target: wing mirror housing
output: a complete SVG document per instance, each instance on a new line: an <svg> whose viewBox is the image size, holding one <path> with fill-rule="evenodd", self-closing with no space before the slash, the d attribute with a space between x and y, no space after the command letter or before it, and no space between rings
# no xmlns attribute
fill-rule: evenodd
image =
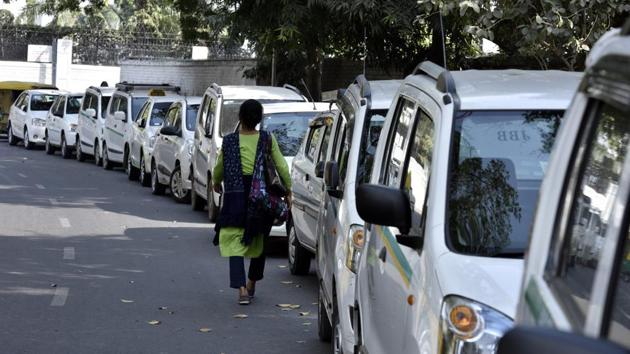
<svg viewBox="0 0 630 354"><path fill-rule="evenodd" d="M116 111L114 114L114 119L117 120L122 121L126 121L126 114L122 111Z"/></svg>
<svg viewBox="0 0 630 354"><path fill-rule="evenodd" d="M367 223L372 224L395 227L404 235L409 233L411 222L411 208L408 195L402 189L373 184L361 184L356 191L356 205L359 216Z"/></svg>
<svg viewBox="0 0 630 354"><path fill-rule="evenodd" d="M170 126L165 126L160 129L160 135L171 136L179 136L180 133L178 129L174 127Z"/></svg>
<svg viewBox="0 0 630 354"><path fill-rule="evenodd" d="M324 175L325 163L324 161L320 161L316 164L315 169L315 176L318 178L323 178Z"/></svg>
<svg viewBox="0 0 630 354"><path fill-rule="evenodd" d="M325 163L324 174L324 180L326 187L327 192L331 197L336 198L342 198L342 191L338 189L339 185L339 167L337 161L329 161Z"/></svg>
<svg viewBox="0 0 630 354"><path fill-rule="evenodd" d="M89 117L90 118L94 118L96 116L96 112L95 109L91 108L89 108L85 110L85 115Z"/></svg>

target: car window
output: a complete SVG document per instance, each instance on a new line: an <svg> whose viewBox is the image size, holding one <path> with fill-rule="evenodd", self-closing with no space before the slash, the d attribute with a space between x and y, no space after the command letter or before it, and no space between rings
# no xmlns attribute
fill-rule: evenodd
<svg viewBox="0 0 630 354"><path fill-rule="evenodd" d="M277 141L283 156L292 157L296 155L308 129L309 121L313 119L317 112L284 112L280 113L265 114L261 122L261 127L274 135ZM315 152L311 159L318 153Z"/></svg>
<svg viewBox="0 0 630 354"><path fill-rule="evenodd" d="M371 110L366 114L366 118L362 130L357 172L357 179L358 183L365 183L369 182L371 175L376 149L387 112L387 110Z"/></svg>
<svg viewBox="0 0 630 354"><path fill-rule="evenodd" d="M161 126L164 122L169 108L172 103L168 102L160 102L153 104L150 114L150 121L149 126Z"/></svg>
<svg viewBox="0 0 630 354"><path fill-rule="evenodd" d="M620 110L603 103L595 118L595 127L582 160L577 163L578 175L573 199L566 206L569 217L565 230L560 269L553 282L573 317L582 324L587 314L597 267L600 259L606 231L619 185L620 176L627 153L628 143L630 139L630 122Z"/></svg>
<svg viewBox="0 0 630 354"><path fill-rule="evenodd" d="M112 97L110 96L101 96L101 117L104 117L109 103ZM98 113L97 103L96 100L93 100L93 101L90 108L94 108ZM113 114L112 110L109 111Z"/></svg>
<svg viewBox="0 0 630 354"><path fill-rule="evenodd" d="M306 156L312 161L313 161L317 152L317 146L321 132L324 127L325 126L323 126L311 130L310 135L308 139L308 144L306 147Z"/></svg>
<svg viewBox="0 0 630 354"><path fill-rule="evenodd" d="M136 122L137 126L141 128L145 128L148 120L152 103L148 100L144 105L140 111L138 115L138 119Z"/></svg>
<svg viewBox="0 0 630 354"><path fill-rule="evenodd" d="M15 106L20 109L24 109L21 107L23 107L26 95L27 94L23 93L16 99L15 104Z"/></svg>
<svg viewBox="0 0 630 354"><path fill-rule="evenodd" d="M66 108L66 113L69 114L78 114L81 106L82 98L81 96L70 96L67 101Z"/></svg>
<svg viewBox="0 0 630 354"><path fill-rule="evenodd" d="M177 119L178 111L176 106L172 106L168 111L165 125L171 127L177 127L176 124Z"/></svg>
<svg viewBox="0 0 630 354"><path fill-rule="evenodd" d="M341 145L339 153L337 159L339 167L339 176L340 186L344 186L347 173L348 162L349 152L351 144L349 131L351 130L344 121L343 129L340 141Z"/></svg>
<svg viewBox="0 0 630 354"><path fill-rule="evenodd" d="M56 99L58 95L46 94L32 94L30 102L30 107L31 111L48 111Z"/></svg>
<svg viewBox="0 0 630 354"><path fill-rule="evenodd" d="M112 115L117 111L118 111L118 108L120 100L120 96L116 95L115 95L111 97L112 101L109 107L109 114Z"/></svg>
<svg viewBox="0 0 630 354"><path fill-rule="evenodd" d="M196 119L200 105L198 104L188 104L186 107L186 129L189 131L194 131L195 129L196 123Z"/></svg>
<svg viewBox="0 0 630 354"><path fill-rule="evenodd" d="M90 93L86 93L82 102L81 109L82 110L84 111L92 107L90 107L92 99L96 98L91 94Z"/></svg>
<svg viewBox="0 0 630 354"><path fill-rule="evenodd" d="M124 96L119 96L118 98L118 102L117 111L121 111L125 113L125 118L128 119L129 112L128 107L128 98Z"/></svg>
<svg viewBox="0 0 630 354"><path fill-rule="evenodd" d="M617 264L617 272L615 277L611 281L616 285L612 288L613 296L613 301L610 309L611 313L610 323L608 325L608 338L613 341L630 349L630 230L624 230L624 234L620 238L619 242L621 249L620 257L616 260ZM626 204L626 211L629 206Z"/></svg>
<svg viewBox="0 0 630 354"><path fill-rule="evenodd" d="M138 112L139 112L141 108L148 99L148 97L133 97L132 100L131 113L131 117L134 122L136 120L138 116ZM126 99L125 100L125 104L127 104Z"/></svg>
<svg viewBox="0 0 630 354"><path fill-rule="evenodd" d="M63 96L60 97L59 96L52 110L54 115L58 117L63 117L64 115L64 111L66 100L67 99Z"/></svg>
<svg viewBox="0 0 630 354"><path fill-rule="evenodd" d="M388 139L385 169L381 177L382 181L385 185L399 187L402 181L402 175L401 171L403 167L408 140L409 131L413 122L415 107L415 103L401 96L398 102L394 116L390 135Z"/></svg>
<svg viewBox="0 0 630 354"><path fill-rule="evenodd" d="M208 95L205 95L203 98L202 105L201 103L202 108L198 115L198 125L201 127L205 127L205 123L208 115L208 110L210 105L210 101L213 99Z"/></svg>
<svg viewBox="0 0 630 354"><path fill-rule="evenodd" d="M321 145L317 162L326 160L326 155L328 147L330 141L330 137L332 129L332 127L328 125L326 125L324 134Z"/></svg>
<svg viewBox="0 0 630 354"><path fill-rule="evenodd" d="M205 131L209 132L213 132L214 128L215 117L217 105L217 102L215 98L211 98L209 102L208 108L207 115L204 127Z"/></svg>
<svg viewBox="0 0 630 354"><path fill-rule="evenodd" d="M177 128L177 129L181 129L182 117L182 112L181 107L178 103L174 109L174 114L173 112L174 117L174 121L173 126Z"/></svg>
<svg viewBox="0 0 630 354"><path fill-rule="evenodd" d="M424 210L428 192L428 185L430 178L434 140L434 123L430 117L422 110L418 110L416 118L416 126L411 138L412 140L405 175L405 179L403 187L408 193L410 200L412 213L410 235L422 236L423 230Z"/></svg>

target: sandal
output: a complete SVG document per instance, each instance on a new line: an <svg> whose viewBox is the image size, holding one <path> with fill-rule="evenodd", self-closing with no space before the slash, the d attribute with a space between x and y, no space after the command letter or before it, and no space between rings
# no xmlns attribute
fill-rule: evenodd
<svg viewBox="0 0 630 354"><path fill-rule="evenodd" d="M239 305L249 305L250 303L250 297L247 295L239 295L239 297L238 301Z"/></svg>

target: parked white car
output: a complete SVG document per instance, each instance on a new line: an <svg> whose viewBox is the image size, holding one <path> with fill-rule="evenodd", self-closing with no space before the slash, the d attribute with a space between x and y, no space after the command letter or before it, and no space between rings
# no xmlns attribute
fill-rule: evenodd
<svg viewBox="0 0 630 354"><path fill-rule="evenodd" d="M177 95L180 89L177 87L166 84L157 85L149 84L135 84L124 82L116 84L116 90L113 94L108 107L105 120L105 128L102 145L98 155L102 160L103 169L112 169L115 164L119 164L126 165L125 143L131 133L131 127L137 118L138 113L150 95L158 96L173 95Z"/></svg>
<svg viewBox="0 0 630 354"><path fill-rule="evenodd" d="M47 114L60 92L56 90L28 90L20 94L10 109L8 133L8 141L10 145L16 145L18 141L22 140L26 149L31 149L38 145L45 145L45 131Z"/></svg>
<svg viewBox="0 0 630 354"><path fill-rule="evenodd" d="M164 194L166 187L170 188L171 195L176 202L183 203L190 201L190 182L191 160L194 144L194 136L197 114L200 107L201 97L188 97L176 100L170 107L167 113L165 121L157 137L151 158L151 186L153 194L159 195Z"/></svg>
<svg viewBox="0 0 630 354"><path fill-rule="evenodd" d="M259 86L221 86L214 83L206 90L197 119L197 125L194 137L195 141L193 153L192 204L193 210L204 210L204 199L208 208L208 214L210 221L214 222L218 214L218 208L220 204L220 195L212 190L211 172L214 167L222 142L223 136L234 131L238 123L238 113L241 103L248 99L258 99L262 104L277 102L307 102L306 98L294 87L287 85L283 87Z"/></svg>
<svg viewBox="0 0 630 354"><path fill-rule="evenodd" d="M114 88L106 87L97 87L91 86L86 91L83 97L82 104L79 114L77 132L75 151L77 160L81 162L91 155L98 167L101 163L100 155L105 127L105 116L109 102L114 91Z"/></svg>
<svg viewBox="0 0 630 354"><path fill-rule="evenodd" d="M311 259L316 252L317 244L317 238L316 233L319 220L320 206L324 198L323 175L333 123L338 114L338 109L320 114L309 123L309 128L295 157L293 158L291 172L293 200L291 210L291 216L287 225L288 239L288 257L289 269L292 274L301 275L309 273Z"/></svg>
<svg viewBox="0 0 630 354"><path fill-rule="evenodd" d="M558 135L540 191L540 198L533 225L516 319L517 327L500 341L499 354L600 353L627 353L630 348L630 214L630 99L630 21L623 29L610 31L596 43L587 60L587 70ZM596 242L588 238L602 237L601 251L592 256L587 253L578 254L576 259L569 257L573 243ZM596 213L602 222L599 234L589 235L588 227L583 227L585 210Z"/></svg>
<svg viewBox="0 0 630 354"><path fill-rule="evenodd" d="M548 164L549 154L564 111L569 105L582 74L554 71L486 70L448 71L430 62L423 62L403 83L389 111L377 149L371 184L359 185L356 195L357 210L366 223L366 244L361 252L356 284L356 302L352 308L343 308L340 312L354 311L355 343L359 351L374 353L494 353L499 337L511 327L516 310L523 267L523 259L540 185ZM333 168L331 179L337 179ZM477 322L470 320L475 313Z"/></svg>
<svg viewBox="0 0 630 354"><path fill-rule="evenodd" d="M143 186L150 186L151 156L159 131L163 125L165 119L169 108L179 97L172 95L168 96L150 96L138 114L138 119L132 124L131 129L125 148L125 152L128 157L125 170L130 180L138 179Z"/></svg>
<svg viewBox="0 0 630 354"><path fill-rule="evenodd" d="M58 147L62 157L67 159L72 157L72 152L76 144L76 136L78 121L78 114L81 106L81 102L83 95L82 93L63 93L59 95L49 111L46 121L45 138L45 149L46 153L52 155Z"/></svg>
<svg viewBox="0 0 630 354"><path fill-rule="evenodd" d="M358 256L364 243L363 221L356 210L355 197L356 186L369 182L376 148L385 118L402 80L368 81L360 74L337 101L340 110L334 123L330 138L332 142L329 148L324 176L326 190L321 201L315 240L308 240L304 237L305 244L315 242L317 257L317 272L319 280L319 326L321 339L328 341L331 327L334 333L333 351L351 353L354 347L354 335L351 310L354 306L355 276ZM300 238L294 238L294 248L303 247ZM304 261L296 258L296 262ZM329 177L336 175L334 180Z"/></svg>

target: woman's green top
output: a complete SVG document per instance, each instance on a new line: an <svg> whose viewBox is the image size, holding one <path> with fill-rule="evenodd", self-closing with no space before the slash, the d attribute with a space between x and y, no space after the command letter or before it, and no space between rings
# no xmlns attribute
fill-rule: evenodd
<svg viewBox="0 0 630 354"><path fill-rule="evenodd" d="M251 244L245 247L241 242L244 232L244 228L234 227L225 227L220 229L219 240L220 252L223 257L238 256L251 257L253 258L261 256L263 249L263 235L254 238ZM239 133L239 144L242 169L244 175L253 175L256 151L258 143L259 134L245 135ZM277 169L279 175L286 187L290 190L291 186L291 181L288 166L279 148L277 141L272 134L272 157ZM223 153L220 151L212 176L212 183L217 184L223 182Z"/></svg>

